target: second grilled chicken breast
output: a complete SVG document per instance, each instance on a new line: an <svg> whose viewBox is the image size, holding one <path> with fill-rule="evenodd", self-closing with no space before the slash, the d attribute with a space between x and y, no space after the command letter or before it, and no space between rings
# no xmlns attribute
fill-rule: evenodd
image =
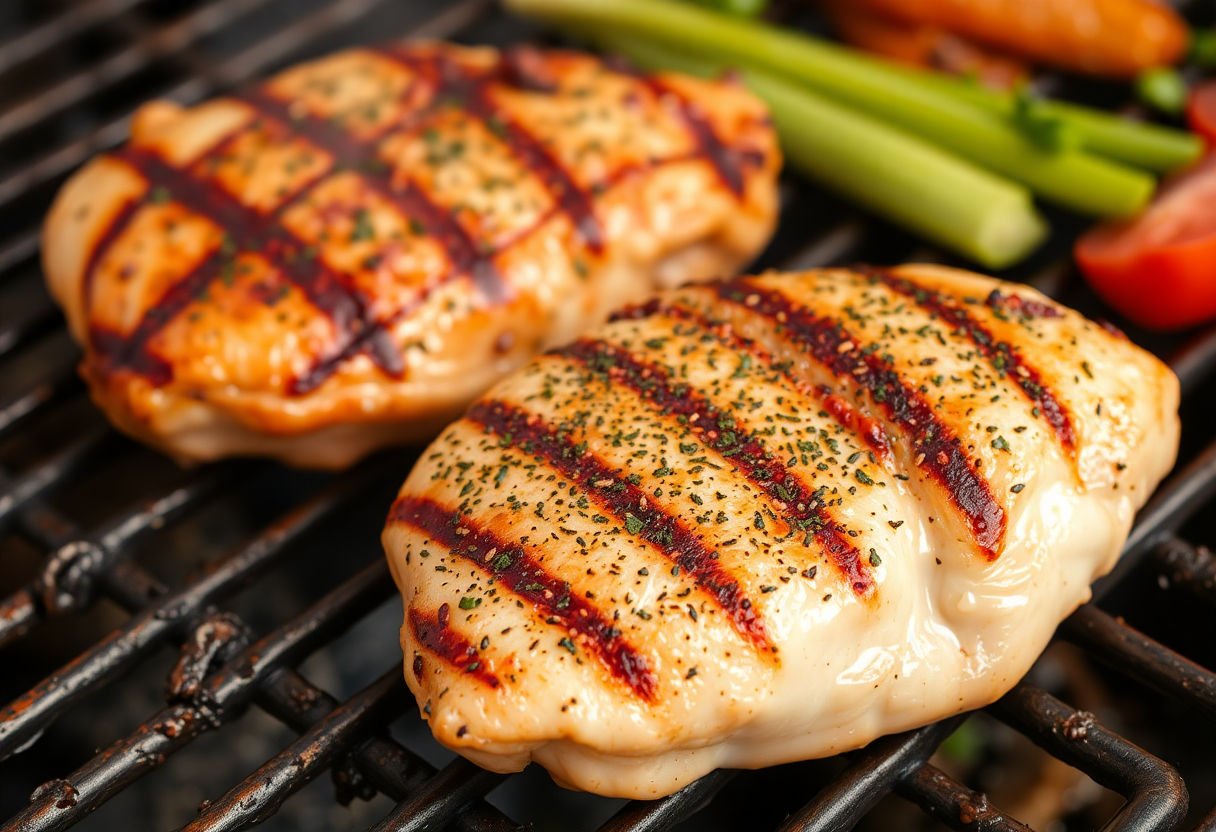
<svg viewBox="0 0 1216 832"><path fill-rule="evenodd" d="M187 460L231 454L263 454L301 465L337 467L387 442L428 438L494 381L546 346L567 340L614 308L660 286L733 273L763 247L775 223L778 150L763 105L735 82L636 74L586 54L411 44L346 51L287 70L255 89L185 109L161 101L136 114L130 144L89 164L66 184L47 219L43 244L46 277L86 355L81 369L95 399L121 429Z"/></svg>
<svg viewBox="0 0 1216 832"><path fill-rule="evenodd" d="M1179 438L1177 381L1166 366L1122 337L1022 287L936 266L765 275L670 292L523 369L494 388L425 451L391 511L383 540L406 606L402 633L407 681L439 741L488 768L510 772L538 760L562 783L608 795L647 799L664 795L717 767L754 767L839 752L997 699L1028 670L1060 620L1089 596L1089 584L1117 559L1136 510L1172 465Z"/></svg>

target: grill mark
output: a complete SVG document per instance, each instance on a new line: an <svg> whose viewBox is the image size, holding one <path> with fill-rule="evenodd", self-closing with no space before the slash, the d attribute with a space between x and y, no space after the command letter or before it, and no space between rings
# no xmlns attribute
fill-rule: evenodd
<svg viewBox="0 0 1216 832"><path fill-rule="evenodd" d="M567 216L591 252L598 255L603 253L605 244L602 227L595 212L592 197L587 191L578 186L563 165L528 131L516 121L505 116L491 100L486 90L482 89L478 98L473 100L473 112L489 123L499 123L505 141L524 165L538 175L553 199Z"/></svg>
<svg viewBox="0 0 1216 832"><path fill-rule="evenodd" d="M975 543L987 559L995 560L1004 537L1006 522L1005 511L993 495L989 484L971 466L958 439L949 428L938 420L931 406L903 380L898 371L873 354L865 354L858 343L839 321L817 315L777 292L760 287L746 280L739 280L714 286L721 298L774 321L814 358L837 377L849 378L868 391L873 401L883 409L889 420L903 429L912 441L916 464L943 486L966 521Z"/></svg>
<svg viewBox="0 0 1216 832"><path fill-rule="evenodd" d="M418 220L439 243L452 266L453 277L459 274L469 274L487 299L496 302L504 299L502 280L488 253L482 251L465 229L415 185L408 181L399 184L394 182L391 167L376 155L377 144L382 138L361 141L325 120L310 114L295 114L290 111L290 105L263 92L255 91L242 96L242 100L261 115L287 125L300 136L334 156L336 165L355 169L363 181L405 215Z"/></svg>
<svg viewBox="0 0 1216 832"><path fill-rule="evenodd" d="M569 585L548 572L519 545L513 545L487 529L478 526L458 512L444 507L430 499L406 495L398 498L390 511L389 522L401 522L414 527L488 575L532 606L543 619L559 623L577 638L580 646L599 661L603 667L641 699L651 703L656 699L658 682L646 658L627 642L598 609L570 591Z"/></svg>
<svg viewBox="0 0 1216 832"><path fill-rule="evenodd" d="M721 140L698 106L655 75L638 76L652 91L659 98L669 97L676 102L680 116L702 155L713 168L718 177L730 192L737 197L742 197L744 189L744 178L741 160L734 150Z"/></svg>
<svg viewBox="0 0 1216 832"><path fill-rule="evenodd" d="M140 172L147 180L150 194L155 188L164 188L171 198L193 212L207 217L224 231L231 243L233 256L244 251L257 253L266 258L278 272L307 296L314 307L331 319L340 332L350 339L362 335L367 339L373 360L388 374L399 378L405 371L402 356L385 333L365 334L368 313L362 296L349 290L335 273L314 257L306 256L303 243L277 223L275 215L265 215L243 205L216 185L197 178L188 171L171 166L153 151L129 146L115 151L114 155ZM199 295L209 282L202 282L206 270L196 270L191 281L178 281L146 313L121 354L109 357L119 365L137 371L152 337ZM287 388L294 395L309 392L308 379L294 379ZM221 264L208 267L221 272L227 255L212 253L221 258ZM201 159L225 145L221 143Z"/></svg>
<svg viewBox="0 0 1216 832"><path fill-rule="evenodd" d="M860 267L859 272L881 282L894 291L913 300L918 306L936 316L967 337L1000 376L1012 379L1028 400L1036 406L1039 414L1053 430L1063 447L1070 453L1076 453L1076 436L1066 408L1044 384L1038 370L1025 362L1020 353L1010 343L996 340L990 331L965 310L949 302L941 293L924 287L906 278L894 275L889 270L870 267ZM995 290L989 297L989 305L993 305L992 298L1008 303L1016 296L1005 298ZM1046 308L1058 316L1058 312L1045 304L1029 301L1025 303ZM1036 312L1041 317L1052 317L1041 312Z"/></svg>
<svg viewBox="0 0 1216 832"><path fill-rule="evenodd" d="M820 390L825 409L837 423L861 437L884 461L889 460L891 454L885 430L879 423L863 414L843 397L836 394L827 386L823 385Z"/></svg>
<svg viewBox="0 0 1216 832"><path fill-rule="evenodd" d="M108 221L93 246L86 261L81 284L81 292L82 308L86 310L90 309L90 301L94 275L101 260L126 229L143 203L142 197L132 197L125 200L120 207Z"/></svg>
<svg viewBox="0 0 1216 832"><path fill-rule="evenodd" d="M777 649L770 640L763 621L735 579L720 565L715 553L693 532L668 513L654 506L645 493L593 454L580 449L537 416L529 414L501 401L483 400L473 404L465 417L497 434L507 443L541 459L579 486L607 512L623 525L626 512L633 514L644 526L639 536L694 579L697 585L710 596L727 616L736 631L760 651L775 654Z"/></svg>
<svg viewBox="0 0 1216 832"><path fill-rule="evenodd" d="M594 200L587 190L579 186L564 165L524 126L505 115L489 94L489 86L496 82L534 91L552 93L557 90L544 84L529 84L523 74L524 61L516 60L519 50L509 50L502 54L496 66L488 73L472 76L444 53L424 57L392 44L378 48L377 52L418 74L429 74L437 81L433 99L455 101L462 108L477 118L499 137L523 166L538 177L553 200L566 215L589 249L597 255L604 251L603 229L594 209Z"/></svg>
<svg viewBox="0 0 1216 832"><path fill-rule="evenodd" d="M223 259L217 249L208 254L203 260L164 292L154 305L148 309L133 331L125 335L95 325L90 330L90 341L100 361L110 368L122 368L140 375L155 386L163 386L173 380L173 368L171 364L153 353L149 347L153 337L221 275Z"/></svg>
<svg viewBox="0 0 1216 832"><path fill-rule="evenodd" d="M336 166L352 168L359 173L362 182L405 216L417 220L440 245L449 264L447 273L429 284L414 301L382 321L376 322L365 309L364 336L318 360L300 380L304 392L316 388L349 358L360 351L367 340L375 338L389 326L419 307L438 288L466 273L482 295L491 303L499 303L506 298L505 281L494 264L491 254L481 250L463 227L446 211L437 205L412 182L396 183L389 165L376 156L376 149L384 134L392 130L392 124L370 139L361 140L337 127L331 122L308 113L293 113L288 103L275 98L261 89L240 94L239 98L261 116L288 126L294 133L333 156Z"/></svg>
<svg viewBox="0 0 1216 832"><path fill-rule="evenodd" d="M337 162L363 167L362 180L407 215L417 219L440 240L458 274L468 274L481 293L492 303L504 300L507 293L502 278L492 260L447 212L430 202L415 185L395 186L384 165L372 156L375 144L400 123L390 124L367 139L359 139L316 117L291 114L289 106L258 89L233 94L259 114L299 128L300 135L327 150ZM393 378L404 376L405 362L386 328L418 308L449 276L428 286L415 302L379 322L371 315L367 299L351 288L340 292L348 297L328 306L317 302L335 298L326 291L314 298L312 284L327 279L298 281L299 273L289 274L283 263L272 264L302 290L348 337L329 354L321 357L305 374L288 382L289 395L305 395L318 387L348 359L365 350L377 366ZM515 122L502 118L482 90L480 105L476 97L466 100L466 108L488 122L492 119L504 127L514 152L543 182L593 252L603 247L602 230L594 213L594 200L536 138ZM95 328L89 336L102 360L143 375L159 386L172 381L172 364L145 353L150 340L173 316L160 316L161 324L138 325L138 338L132 343L120 334ZM713 165L728 188L738 196L742 194L742 162L760 162L725 145L691 103L655 79L644 77L640 80L674 97L702 155ZM88 292L96 265L126 228L143 200L132 203L111 222L91 254L83 283ZM276 216L332 173L332 168L307 179L277 207ZM417 57L387 46L375 51L417 70L422 62ZM252 228L290 239L289 248L300 242L284 229L259 223ZM114 153L139 168L139 150L128 147ZM437 86L435 97L460 90L450 78ZM484 81L509 74L509 61L505 60ZM208 285L194 274L195 297ZM174 295L170 300L184 308L192 298ZM230 234L241 228L218 221ZM358 308L353 316L344 309L348 301ZM452 65L442 53L433 63ZM696 157L695 153L660 162L679 161ZM200 161L215 151L216 147L200 155ZM552 218L548 212L536 227ZM515 236L522 240L533 228ZM228 136L216 146L224 146L232 136Z"/></svg>
<svg viewBox="0 0 1216 832"><path fill-rule="evenodd" d="M825 385L815 386L794 374L788 362L780 362L756 341L738 334L728 321L715 321L694 309L677 303L669 304L658 298L653 298L641 304L629 306L612 314L609 321L634 320L660 315L688 322L713 336L720 344L737 352L745 352L762 363L770 370L778 373L797 390L808 397L821 399L825 410L836 422L857 436L885 462L892 456L889 440L882 425L859 411L844 399L836 395Z"/></svg>
<svg viewBox="0 0 1216 832"><path fill-rule="evenodd" d="M845 532L824 508L822 498L826 488L812 492L778 460L741 424L686 385L672 385L670 375L659 366L639 359L619 347L602 341L579 339L557 353L580 362L614 382L625 384L659 413L687 418L690 429L710 448L771 499L789 510L786 520L791 526L806 534L805 546L814 537L855 594L864 597L872 595L876 587L872 575L864 565L860 553L848 539Z"/></svg>
<svg viewBox="0 0 1216 832"><path fill-rule="evenodd" d="M1015 294L1006 295L1002 293L998 289L994 289L987 297L983 303L998 312L1011 312L1026 319L1045 318L1058 318L1062 317L1060 310L1050 304L1037 300L1027 299Z"/></svg>
<svg viewBox="0 0 1216 832"><path fill-rule="evenodd" d="M500 682L496 675L486 667L474 645L448 626L450 611L447 603L439 607L437 613L424 613L414 608L409 609L410 626L416 640L420 645L452 667L482 682L492 688L499 688ZM413 671L419 682L423 681L423 662L421 653L414 657Z"/></svg>
<svg viewBox="0 0 1216 832"><path fill-rule="evenodd" d="M147 343L159 328L189 302L176 299L175 294L192 286L191 294L198 292L220 274L217 252L211 251L176 284L169 287L155 305L149 308L132 333L125 335L89 322L87 336L98 362L109 367L122 367L143 376L156 386L167 384L173 377L172 365L146 350ZM139 209L148 204L154 186L148 181L142 195L128 199L111 220L93 248L87 261L82 282L83 309L91 310L91 294L97 268L101 261L126 231ZM224 147L242 131L243 126L220 137L208 152ZM121 150L110 154L131 164ZM149 318L157 319L155 324L149 323Z"/></svg>

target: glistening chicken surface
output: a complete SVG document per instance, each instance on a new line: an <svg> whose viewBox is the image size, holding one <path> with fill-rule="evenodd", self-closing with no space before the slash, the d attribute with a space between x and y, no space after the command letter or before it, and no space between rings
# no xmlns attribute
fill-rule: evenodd
<svg viewBox="0 0 1216 832"><path fill-rule="evenodd" d="M1026 672L1061 619L1088 597L1090 582L1113 566L1136 511L1172 464L1178 445L1178 382L1163 364L1125 339L1026 288L939 266L906 266L763 275L668 292L529 365L491 390L425 451L390 513L383 540L408 613L402 632L407 678L437 739L485 767L510 772L536 760L564 784L605 794L647 799L666 794L717 767L755 767L834 753L995 700Z"/></svg>
<svg viewBox="0 0 1216 832"><path fill-rule="evenodd" d="M580 53L414 43L349 50L286 70L257 87L187 109L156 101L137 112L129 144L88 164L65 185L45 223L44 262L49 283L86 355L81 368L94 398L120 429L184 459L203 460L233 454L260 454L302 465L337 468L386 443L429 438L496 379L655 287L731 274L759 252L775 224L779 151L760 101L729 80L707 82L672 74L646 75Z"/></svg>

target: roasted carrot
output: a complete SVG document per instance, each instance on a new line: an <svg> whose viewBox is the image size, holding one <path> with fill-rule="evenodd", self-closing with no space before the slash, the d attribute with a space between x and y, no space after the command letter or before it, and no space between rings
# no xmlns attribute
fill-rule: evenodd
<svg viewBox="0 0 1216 832"><path fill-rule="evenodd" d="M851 45L889 59L914 66L941 70L955 74L975 76L988 87L1009 89L1028 74L1024 62L975 43L935 25L908 23L858 5L852 0L824 0L823 6L837 34Z"/></svg>
<svg viewBox="0 0 1216 832"><path fill-rule="evenodd" d="M943 28L959 35L1037 62L1075 71L1104 76L1131 77L1148 68L1175 63L1185 53L1189 40L1188 28L1176 12L1155 0L853 0L852 5L888 16L903 23Z"/></svg>

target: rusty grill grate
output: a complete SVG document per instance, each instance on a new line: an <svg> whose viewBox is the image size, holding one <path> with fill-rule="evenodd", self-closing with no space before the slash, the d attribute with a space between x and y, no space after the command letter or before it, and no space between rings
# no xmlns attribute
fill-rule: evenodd
<svg viewBox="0 0 1216 832"><path fill-rule="evenodd" d="M20 548L32 566L0 605L0 688L18 694L0 714L0 783L18 780L24 754L58 717L98 710L101 698L171 645L177 650L162 708L134 726L104 724L107 746L85 761L64 755L62 777L43 784L4 826L5 830L57 830L72 826L209 732L235 739L248 705L255 705L300 736L199 812L190 830L234 830L265 820L317 775L331 771L342 801L382 793L397 802L375 830L507 830L520 825L483 798L506 780L458 759L439 769L387 729L416 718L395 657L372 683L342 700L309 681L299 667L393 595L386 568L372 543L328 566L340 575L308 596L311 604L292 615L273 610L248 622L219 606L286 563L313 569L326 560L323 528L356 510L361 497L396 485L409 459L391 455L327 480L299 474L300 487L286 487L266 465L227 463L179 473L119 438L85 404L73 370L75 355L37 273L37 224L57 183L89 156L122 140L131 107L153 94L190 104L298 58L348 43L399 36L508 41L527 31L482 0L401 4L379 0L291 3L281 0L209 0L184 4L122 0L86 0L70 5L13 3L0 57L0 389L0 566ZM1099 583L1096 600L1071 616L1057 634L1123 677L1155 689L1196 720L1216 719L1216 675L1102 609L1104 598L1154 579L1207 608L1206 626L1216 605L1216 557L1178 535L1216 492L1216 433L1210 428L1214 397L1200 389L1216 366L1216 327L1183 344L1158 342L1182 380L1188 408L1196 409L1179 469L1143 511L1116 573ZM875 742L792 796L780 830L850 829L891 792L956 830L1023 830L1027 827L928 762L962 717ZM1125 799L1105 829L1174 830L1188 814L1188 785L1170 764L1026 680L988 710L992 716ZM939 259L900 234L791 179L784 184L785 219L762 264L804 267L848 260ZM224 524L240 512L231 501L252 483L279 487L276 516L229 543L192 540L208 564L201 574L165 579L136 555L172 552L175 530L216 505ZM718 771L663 801L624 804L601 830L669 830L708 806L719 806L733 778L759 783L776 774ZM1061 231L1045 253L1013 275L1097 314L1102 311L1072 277L1065 255L1070 235ZM22 677L14 652L49 628L92 643L32 688ZM127 611L115 629L93 639L89 613L105 602ZM1198 830L1216 830L1216 812L1199 809L1189 815ZM134 463L144 464L150 490L134 485ZM85 480L99 481L91 495L72 495ZM1189 737L1161 737L1166 752Z"/></svg>

